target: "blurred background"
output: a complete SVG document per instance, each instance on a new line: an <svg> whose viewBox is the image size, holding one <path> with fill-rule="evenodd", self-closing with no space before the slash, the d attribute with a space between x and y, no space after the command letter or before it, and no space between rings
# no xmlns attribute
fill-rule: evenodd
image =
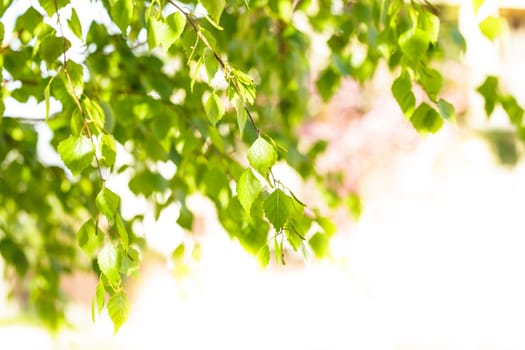
<svg viewBox="0 0 525 350"><path fill-rule="evenodd" d="M128 282L128 294L131 300L131 316L116 336L105 312L95 323L91 322L91 302L97 283L93 277L77 273L63 282L63 289L72 299L67 311L71 326L53 337L21 314L21 305L9 297L10 285L0 282L0 349L246 349L311 350L352 349L525 349L525 242L523 212L525 205L525 165L520 159L524 149L500 109L487 121L481 97L474 92L488 74L498 74L507 92L513 93L523 106L525 94L525 4L521 1L488 1L482 11L496 11L505 18L506 28L501 37L492 43L478 32L470 1L441 1L444 28L459 28L470 44L460 62L446 62L439 68L450 78L444 95L455 104L458 123L447 123L437 135L418 135L404 118L390 92L391 76L384 69L365 87L347 79L329 104L318 108L316 117L306 122L300 131L305 144L326 139L328 146L316 167L342 174L341 186L360 194L360 204L350 213L344 209L330 212L339 230L331 243L332 258L320 261L312 257L288 259L285 266L270 265L265 271L235 241L231 241L214 218L213 204L200 197L193 197L189 204L197 215L195 232L199 258L186 257L174 265L169 255L183 238L183 232L174 226L169 207L156 222L152 217L144 231L151 248L145 255L139 277ZM275 173L307 202L317 199L311 184L304 184L286 165L279 164ZM131 196L122 209L132 215L135 206L147 205ZM111 185L125 195L129 191L119 178ZM319 37L320 59L324 42Z"/></svg>

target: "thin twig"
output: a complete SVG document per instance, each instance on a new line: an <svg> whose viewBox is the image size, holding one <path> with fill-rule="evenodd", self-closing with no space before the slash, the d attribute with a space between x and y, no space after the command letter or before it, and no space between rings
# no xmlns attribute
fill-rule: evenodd
<svg viewBox="0 0 525 350"><path fill-rule="evenodd" d="M85 112L82 107L80 100L75 91L69 71L68 66L66 53L67 49L67 44L62 25L60 18L59 10L57 0L54 0L55 10L57 17L57 24L59 28L62 38L63 52L62 54L63 58L63 70L68 82L69 89L75 103L84 121L84 125L83 130L86 130L87 135L95 149L96 147L91 131L89 127ZM96 152L94 156L97 167L97 169L101 186L104 186L105 180L102 173L100 162Z"/></svg>

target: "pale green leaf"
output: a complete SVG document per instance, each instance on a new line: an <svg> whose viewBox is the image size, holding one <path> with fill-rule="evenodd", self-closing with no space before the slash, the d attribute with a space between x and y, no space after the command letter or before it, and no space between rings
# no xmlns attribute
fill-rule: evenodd
<svg viewBox="0 0 525 350"><path fill-rule="evenodd" d="M109 316L113 323L114 327L114 333L118 333L117 332L127 319L129 315L129 302L124 292L120 291L112 296L109 300L107 307Z"/></svg>
<svg viewBox="0 0 525 350"><path fill-rule="evenodd" d="M401 50L407 59L408 59L414 63L418 63L425 55L429 46L431 37L428 33L418 28L413 28L403 33L399 38L399 43Z"/></svg>
<svg viewBox="0 0 525 350"><path fill-rule="evenodd" d="M57 150L68 169L74 174L78 174L88 166L90 165L95 153L95 148L92 142L86 137L82 135L78 136L72 136L62 141L58 145Z"/></svg>
<svg viewBox="0 0 525 350"><path fill-rule="evenodd" d="M410 78L407 72L404 71L394 82L392 85L391 90L398 104L403 112L405 116L409 117L414 110L415 106L415 97L412 91L412 87Z"/></svg>
<svg viewBox="0 0 525 350"><path fill-rule="evenodd" d="M273 226L277 232L281 230L290 217L290 215L293 211L293 199L288 196L280 189L277 189L265 199L264 204L264 211L265 215Z"/></svg>
<svg viewBox="0 0 525 350"><path fill-rule="evenodd" d="M186 24L186 17L182 13L178 12L174 12L163 19L159 21L155 20L153 22L154 29L157 40L166 50L179 38L183 31Z"/></svg>
<svg viewBox="0 0 525 350"><path fill-rule="evenodd" d="M77 243L87 256L92 257L94 253L102 244L104 239L104 235L102 231L98 230L95 223L92 219L90 219L84 223L79 230L76 235Z"/></svg>
<svg viewBox="0 0 525 350"><path fill-rule="evenodd" d="M119 235L121 245L125 252L126 251L127 251L129 247L129 236L123 221L120 215L118 213L115 217L115 224L117 231Z"/></svg>
<svg viewBox="0 0 525 350"><path fill-rule="evenodd" d="M270 253L269 246L266 244L258 251L257 256L257 260L260 265L262 268L266 268L270 260Z"/></svg>
<svg viewBox="0 0 525 350"><path fill-rule="evenodd" d="M473 10L474 8L474 13L478 14L476 13L480 10L479 9L485 1L486 0L472 0Z"/></svg>
<svg viewBox="0 0 525 350"><path fill-rule="evenodd" d="M71 133L76 136L80 136L81 133L84 126L84 120L82 115L78 109L75 109L72 114L70 123Z"/></svg>
<svg viewBox="0 0 525 350"><path fill-rule="evenodd" d="M438 95L441 90L442 85L443 81L442 75L437 70L427 67L422 67L418 72L418 80L421 85L429 97L434 101L436 100Z"/></svg>
<svg viewBox="0 0 525 350"><path fill-rule="evenodd" d="M211 81L214 77L219 67L219 63L214 55L213 51L208 48L205 48L203 54L204 65L207 73L208 80Z"/></svg>
<svg viewBox="0 0 525 350"><path fill-rule="evenodd" d="M208 118L212 125L216 125L218 121L220 121L224 115L225 111L224 112L224 107L219 97L213 91L209 96L205 104L205 110L207 114Z"/></svg>
<svg viewBox="0 0 525 350"><path fill-rule="evenodd" d="M264 177L267 178L272 166L276 163L277 159L277 153L274 147L263 138L259 136L256 141L253 143L248 151L247 157L249 162L252 167Z"/></svg>
<svg viewBox="0 0 525 350"><path fill-rule="evenodd" d="M92 320L94 323L95 319L95 315L100 315L100 314L103 309L105 301L105 292L103 283L102 279L99 279L96 290L95 295L92 301L92 310L91 308L92 316Z"/></svg>
<svg viewBox="0 0 525 350"><path fill-rule="evenodd" d="M137 276L139 272L140 266L140 255L138 250L134 246L130 246L128 250L123 254L120 271L127 276Z"/></svg>
<svg viewBox="0 0 525 350"><path fill-rule="evenodd" d="M320 233L318 232L311 237L308 242L314 253L316 257L320 259L325 257L329 254L330 248L330 242L329 237L325 234Z"/></svg>
<svg viewBox="0 0 525 350"><path fill-rule="evenodd" d="M414 112L410 120L415 129L419 131L424 133L428 132L433 133L437 132L443 124L443 120L435 109L434 109L427 104L422 102Z"/></svg>
<svg viewBox="0 0 525 350"><path fill-rule="evenodd" d="M80 22L79 18L75 9L73 7L71 17L68 21L68 25L71 31L81 40L83 40L81 23Z"/></svg>
<svg viewBox="0 0 525 350"><path fill-rule="evenodd" d="M46 121L48 120L50 107L50 86L54 79L54 77L52 77L49 81L44 90L45 106L45 117Z"/></svg>
<svg viewBox="0 0 525 350"><path fill-rule="evenodd" d="M98 265L100 270L109 281L111 285L116 286L120 283L120 274L119 274L122 256L120 250L113 243L109 242L103 248L99 253L97 259Z"/></svg>
<svg viewBox="0 0 525 350"><path fill-rule="evenodd" d="M96 205L99 211L109 219L111 220L118 214L120 205L120 197L112 191L106 187L103 187L101 191L98 194L96 198Z"/></svg>
<svg viewBox="0 0 525 350"><path fill-rule="evenodd" d="M451 122L455 122L455 113L454 106L445 100L443 99L439 99L438 102L438 106L440 114L442 118Z"/></svg>
<svg viewBox="0 0 525 350"><path fill-rule="evenodd" d="M501 18L494 16L489 16L479 23L479 27L484 36L488 38L489 40L493 41L501 34L503 27L503 23Z"/></svg>
<svg viewBox="0 0 525 350"><path fill-rule="evenodd" d="M243 173L239 179L237 183L237 193L239 201L243 207L246 212L249 213L252 205L255 200L258 196L262 189L262 186L260 182L255 176L250 169L246 169Z"/></svg>
<svg viewBox="0 0 525 350"><path fill-rule="evenodd" d="M244 104L241 98L237 95L236 94L233 100L233 104L236 111L237 121L237 123L239 128L241 139L243 134L247 120L248 117L246 109Z"/></svg>
<svg viewBox="0 0 525 350"><path fill-rule="evenodd" d="M200 0L201 3L207 11L209 15L217 25L219 25L221 16L223 11L226 4L226 0Z"/></svg>
<svg viewBox="0 0 525 350"><path fill-rule="evenodd" d="M430 42L435 43L438 41L440 25L440 19L430 11L418 11L418 27L429 35Z"/></svg>
<svg viewBox="0 0 525 350"><path fill-rule="evenodd" d="M101 156L102 156L101 161L105 166L111 167L114 165L116 158L116 142L114 138L111 134L104 134L101 138L100 146Z"/></svg>
<svg viewBox="0 0 525 350"><path fill-rule="evenodd" d="M124 36L127 34L127 29L131 21L133 10L134 0L111 0L111 9L110 14L113 21L118 27L121 31Z"/></svg>
<svg viewBox="0 0 525 350"><path fill-rule="evenodd" d="M82 102L82 106L87 117L89 121L93 123L99 131L104 130L105 118L105 114L103 108L95 101L89 98L85 98Z"/></svg>
<svg viewBox="0 0 525 350"><path fill-rule="evenodd" d="M49 17L51 17L55 14L57 9L59 10L60 9L68 4L69 4L69 0L39 0L39 2L43 9L45 10Z"/></svg>

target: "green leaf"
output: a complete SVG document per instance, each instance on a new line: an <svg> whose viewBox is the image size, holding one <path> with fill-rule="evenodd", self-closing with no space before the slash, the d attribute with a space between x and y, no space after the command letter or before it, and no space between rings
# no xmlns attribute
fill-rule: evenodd
<svg viewBox="0 0 525 350"><path fill-rule="evenodd" d="M39 2L43 9L45 10L49 17L51 17L55 14L57 9L60 9L68 4L69 4L69 0L39 0Z"/></svg>
<svg viewBox="0 0 525 350"><path fill-rule="evenodd" d="M514 96L508 95L504 95L499 98L502 106L505 111L509 117L511 123L520 128L523 120L524 110L518 103Z"/></svg>
<svg viewBox="0 0 525 350"><path fill-rule="evenodd" d="M57 150L65 164L72 173L76 175L89 166L95 154L95 147L91 141L86 136L81 135L79 136L72 136L62 141L58 145Z"/></svg>
<svg viewBox="0 0 525 350"><path fill-rule="evenodd" d="M420 61L425 55L429 46L431 37L428 33L418 28L413 28L403 33L399 38L399 44L402 52L411 62L415 63L419 63Z"/></svg>
<svg viewBox="0 0 525 350"><path fill-rule="evenodd" d="M258 196L262 189L262 186L260 182L255 176L250 169L246 169L243 173L239 179L237 183L237 192L239 200L245 211L249 213L252 205L255 200Z"/></svg>
<svg viewBox="0 0 525 350"><path fill-rule="evenodd" d="M267 178L272 167L277 161L277 153L274 147L263 138L259 136L249 149L247 155L248 160L251 166L264 177Z"/></svg>
<svg viewBox="0 0 525 350"><path fill-rule="evenodd" d="M116 334L119 329L124 323L127 319L129 315L129 302L124 292L120 291L114 295L109 299L107 307L109 316L113 323L114 327L114 333Z"/></svg>
<svg viewBox="0 0 525 350"><path fill-rule="evenodd" d="M346 198L345 204L354 220L358 220L360 218L362 211L362 203L360 198L357 194L353 193ZM330 237L333 233L329 233ZM334 231L335 233L335 229L334 227Z"/></svg>
<svg viewBox="0 0 525 350"><path fill-rule="evenodd" d="M316 83L317 89L322 98L324 102L328 102L338 89L340 85L341 81L341 76L334 71L330 66L320 73L320 75Z"/></svg>
<svg viewBox="0 0 525 350"><path fill-rule="evenodd" d="M278 233L281 230L289 218L294 209L293 199L288 196L280 189L276 189L268 196L264 202L264 211L265 215Z"/></svg>
<svg viewBox="0 0 525 350"><path fill-rule="evenodd" d="M441 117L446 120L453 122L455 122L455 113L454 106L445 100L443 99L439 99L438 102L438 106Z"/></svg>
<svg viewBox="0 0 525 350"><path fill-rule="evenodd" d="M415 97L412 91L412 87L411 82L409 75L406 71L403 71L401 75L396 79L392 85L391 90L398 104L403 112L405 116L409 117L413 113L415 106Z"/></svg>
<svg viewBox="0 0 525 350"><path fill-rule="evenodd" d="M111 134L104 134L101 138L100 146L101 156L102 156L101 161L105 166L111 167L115 164L116 156L116 142L114 138Z"/></svg>
<svg viewBox="0 0 525 350"><path fill-rule="evenodd" d="M443 124L443 120L437 112L431 107L425 103L421 103L415 111L410 120L415 129L421 132L426 132L435 133L440 129Z"/></svg>
<svg viewBox="0 0 525 350"><path fill-rule="evenodd" d="M255 85L251 77L243 72L237 69L231 68L230 73L233 79L237 81L237 86L240 90L238 92L242 99L244 103L251 105L255 102L256 92Z"/></svg>
<svg viewBox="0 0 525 350"><path fill-rule="evenodd" d="M54 77L52 77L49 81L44 90L45 106L45 111L46 109L45 116L45 120L48 121L50 105L50 86L54 79Z"/></svg>
<svg viewBox="0 0 525 350"><path fill-rule="evenodd" d="M77 243L87 256L92 257L94 253L102 244L104 240L104 233L97 229L95 222L91 219L90 219L84 223L79 230L76 235Z"/></svg>
<svg viewBox="0 0 525 350"><path fill-rule="evenodd" d="M109 219L111 220L118 214L120 205L120 197L112 191L106 187L103 187L99 193L96 198L96 205L99 211Z"/></svg>
<svg viewBox="0 0 525 350"><path fill-rule="evenodd" d="M120 251L113 243L109 242L103 248L99 253L97 259L98 265L101 271L108 280L112 286L117 286L120 282L120 274L119 274L122 256Z"/></svg>
<svg viewBox="0 0 525 350"><path fill-rule="evenodd" d="M494 16L489 16L481 22L479 23L479 27L484 36L488 38L489 40L494 41L496 37L497 37L501 34L503 27L503 23L501 18Z"/></svg>
<svg viewBox="0 0 525 350"><path fill-rule="evenodd" d="M185 204L180 209L179 216L177 220L177 224L183 228L188 230L192 230L193 224L193 218L194 220L193 214L188 208Z"/></svg>
<svg viewBox="0 0 525 350"><path fill-rule="evenodd" d="M175 43L182 33L186 24L186 18L181 12L175 12L165 17L163 21L153 21L154 28L156 37L158 41L166 50Z"/></svg>
<svg viewBox="0 0 525 350"><path fill-rule="evenodd" d="M208 49L210 48L205 48L203 52L203 55L204 65L207 73L208 81L211 81L214 77L219 67L219 64L212 50Z"/></svg>
<svg viewBox="0 0 525 350"><path fill-rule="evenodd" d="M495 107L498 97L498 78L494 76L488 76L484 82L476 90L484 97L485 103L485 110L487 117L491 115Z"/></svg>
<svg viewBox="0 0 525 350"><path fill-rule="evenodd" d="M129 236L121 216L118 213L115 217L115 225L120 238L120 242L122 247L124 251L128 251L129 245Z"/></svg>
<svg viewBox="0 0 525 350"><path fill-rule="evenodd" d="M121 31L124 36L127 34L127 28L130 24L133 12L133 6L134 0L110 0L110 4L111 8L110 14L113 21L118 27Z"/></svg>
<svg viewBox="0 0 525 350"><path fill-rule="evenodd" d="M427 33L429 38L430 42L435 43L438 41L440 25L440 21L438 17L431 12L422 10L424 11L418 11L418 21L417 26L422 30Z"/></svg>
<svg viewBox="0 0 525 350"><path fill-rule="evenodd" d="M233 100L234 104L234 109L235 107L237 117L237 121L240 133L240 137L242 138L248 116L245 107L243 100L240 97L236 95Z"/></svg>
<svg viewBox="0 0 525 350"><path fill-rule="evenodd" d="M257 260L260 265L262 268L266 268L270 260L270 253L269 246L266 244L258 251L257 256Z"/></svg>
<svg viewBox="0 0 525 350"><path fill-rule="evenodd" d="M100 314L103 309L105 301L105 292L103 283L102 279L99 279L97 286L95 295L92 301L92 320L94 323L95 319L95 315L100 315Z"/></svg>
<svg viewBox="0 0 525 350"><path fill-rule="evenodd" d="M330 241L329 237L325 234L320 233L318 232L311 237L308 242L314 253L316 257L320 259L325 257L329 255L330 249Z"/></svg>
<svg viewBox="0 0 525 350"><path fill-rule="evenodd" d="M121 263L120 272L127 276L133 276L138 274L140 267L140 254L138 250L134 247L130 246L128 250L123 254Z"/></svg>
<svg viewBox="0 0 525 350"><path fill-rule="evenodd" d="M430 98L434 101L436 100L442 86L442 75L436 70L428 67L424 67L418 71L419 75L418 76L418 80L425 91Z"/></svg>
<svg viewBox="0 0 525 350"><path fill-rule="evenodd" d="M219 25L221 16L223 11L226 4L226 0L200 0L201 3L207 11L209 15L217 25Z"/></svg>
<svg viewBox="0 0 525 350"><path fill-rule="evenodd" d="M104 129L105 119L105 115L104 111L100 105L95 101L89 98L86 98L82 101L82 105L84 109L85 114L87 117L88 121L94 124L98 131L102 131Z"/></svg>
<svg viewBox="0 0 525 350"><path fill-rule="evenodd" d="M70 46L69 40L57 37L52 34L45 37L41 40L39 48L39 52L41 59L45 61L49 66L56 62L59 57L63 54L64 50L64 41L66 44L66 51Z"/></svg>
<svg viewBox="0 0 525 350"><path fill-rule="evenodd" d="M472 0L473 10L474 8L474 13L477 14L479 10L480 6L481 7L485 0Z"/></svg>
<svg viewBox="0 0 525 350"><path fill-rule="evenodd" d="M215 126L217 122L221 120L224 115L224 107L219 97L213 91L209 96L205 104L205 110L207 114L209 121Z"/></svg>
<svg viewBox="0 0 525 350"><path fill-rule="evenodd" d="M82 29L80 21L76 11L73 7L71 17L68 21L68 25L71 31L81 40L83 40Z"/></svg>
<svg viewBox="0 0 525 350"><path fill-rule="evenodd" d="M73 135L77 136L81 136L82 130L84 126L84 120L79 110L75 109L72 114L70 124L71 131Z"/></svg>

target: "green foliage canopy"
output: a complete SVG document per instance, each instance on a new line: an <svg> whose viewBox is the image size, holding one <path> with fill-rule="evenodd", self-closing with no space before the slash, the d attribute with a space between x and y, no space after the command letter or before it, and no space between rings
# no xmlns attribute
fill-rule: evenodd
<svg viewBox="0 0 525 350"><path fill-rule="evenodd" d="M265 266L270 260L272 250L276 261L284 263L285 245L295 251L311 249L317 257L327 256L334 226L309 203L302 203L271 170L278 160L290 164L304 178L315 178L323 188L326 184L314 167L315 156L324 148L315 143L310 150L300 151L296 128L309 115L308 102L311 93L307 83L312 71L318 71L315 85L323 101L328 101L346 75L362 83L370 79L382 61L396 74L391 91L409 121L421 132L437 132L445 120L454 120L454 108L439 96L444 82L440 72L431 66L434 59L442 57L440 23L435 7L426 2L395 0L366 0L337 2L329 0L207 0L193 1L157 0L101 0L82 5L66 0L39 0L39 5L22 7L10 33L0 23L2 80L0 107L2 114L7 97L22 102L45 102L46 114L40 122L12 116L0 118L0 253L7 265L26 285L37 314L54 330L64 321L64 298L59 289L60 276L78 269L90 270L100 278L92 306L94 319L106 306L117 332L130 311L123 285L127 277L136 273L145 241L132 231L133 223L143 221L144 215L123 219L120 196L105 184L114 175L128 171L130 190L153 203L157 215L174 202L181 208L176 224L191 232L194 218L186 203L188 196L202 192L215 204L220 222L229 234ZM47 165L40 161L34 124L44 121L54 134L51 142L65 166ZM488 114L498 102L520 123L523 112L512 97L495 93L498 84L489 79L479 90L487 99ZM311 34L328 36L329 61L322 67L310 67ZM96 20L80 21L84 5L99 10ZM158 163L171 164L176 170L170 178L160 173ZM417 102L411 88L418 84L426 94L425 101ZM0 14L5 15L17 2L0 0ZM61 109L50 114L50 100L59 101ZM483 28L492 36L497 25L490 21ZM131 162L118 162L121 152L131 155ZM183 244L174 251L173 258L178 259L184 252ZM350 196L351 207L359 207L354 196Z"/></svg>

